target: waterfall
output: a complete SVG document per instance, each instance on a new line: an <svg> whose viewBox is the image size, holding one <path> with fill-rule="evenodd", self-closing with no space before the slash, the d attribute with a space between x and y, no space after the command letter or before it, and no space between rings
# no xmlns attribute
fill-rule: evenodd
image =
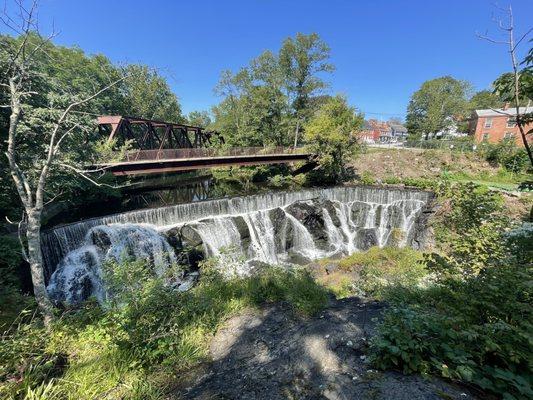
<svg viewBox="0 0 533 400"><path fill-rule="evenodd" d="M367 187L338 187L325 189L316 189L213 200L117 214L58 227L43 233L42 243L49 293L55 293L57 299L73 302L88 295L103 298L101 264L107 260L122 260L126 258L146 259L158 275L162 275L168 266L177 262L181 248L175 244L184 241L186 245L200 246L206 256L221 256L230 252L232 259L244 259L244 264L238 268L242 274L261 263L280 264L307 262L314 259L364 250L373 245L384 246L388 244L394 229L402 233L401 245L410 245L414 240L418 218L432 197L431 193L423 191ZM186 226L189 233L196 237L183 237Z"/></svg>
<svg viewBox="0 0 533 400"><path fill-rule="evenodd" d="M101 301L105 298L105 292L102 277L102 264L107 261L121 262L125 260L144 260L153 267L154 275L163 276L171 265L177 264L177 260L174 250L165 239L153 228L146 226L127 224L115 224L107 226L98 226L90 229L84 239L84 245L68 253L60 263L51 277L47 290L51 298L56 302L64 302L76 304L92 296Z"/></svg>

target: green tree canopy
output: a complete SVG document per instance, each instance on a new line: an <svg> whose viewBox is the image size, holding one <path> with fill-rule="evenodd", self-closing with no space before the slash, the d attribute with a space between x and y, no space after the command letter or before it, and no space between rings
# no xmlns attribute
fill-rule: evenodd
<svg viewBox="0 0 533 400"><path fill-rule="evenodd" d="M206 128L210 126L212 122L211 116L208 111L192 111L187 115L186 119L188 124L193 126L197 126L202 128Z"/></svg>
<svg viewBox="0 0 533 400"><path fill-rule="evenodd" d="M326 88L327 84L321 77L322 73L333 71L333 66L327 62L329 55L329 47L315 34L305 35L299 34L294 38L287 38L277 54L267 50L251 61L248 65L237 72L223 71L215 92L224 99L213 110L214 120L213 127L222 133L229 145L250 146L286 145L292 144L299 128L327 98L320 94L320 90Z"/></svg>
<svg viewBox="0 0 533 400"><path fill-rule="evenodd" d="M364 121L363 115L356 112L355 108L348 105L346 98L340 95L331 98L321 106L317 112L313 115L305 126L304 137L311 151L318 155L318 160L322 171L326 180L333 182L339 182L346 178L347 174L346 163L347 158L355 153L358 148L356 137L356 132L361 128Z"/></svg>
<svg viewBox="0 0 533 400"><path fill-rule="evenodd" d="M450 76L445 76L424 82L420 88L411 97L407 110L406 124L411 134L419 135L423 135L427 138L432 134L437 132L454 122L464 119L468 113L468 100L471 86L468 82L454 79Z"/></svg>
<svg viewBox="0 0 533 400"><path fill-rule="evenodd" d="M123 89L125 98L125 107L129 115L150 119L161 120L170 122L181 123L186 121L181 114L181 108L178 98L170 88L165 78L163 77L155 70L143 65L129 65L124 68L124 72L128 77Z"/></svg>
<svg viewBox="0 0 533 400"><path fill-rule="evenodd" d="M83 164L95 156L98 146L93 146L99 140L95 116L104 114L127 115L182 121L181 109L177 98L162 76L144 66L136 65L120 67L113 64L103 55L87 55L80 48L59 46L47 41L42 41L35 33L27 37L29 48L40 46L41 50L32 55L31 75L30 79L32 95L25 98L17 136L18 164L33 180L32 171L37 170L47 147L51 127L69 102L74 98L84 99L127 73L129 77L93 99L76 112L70 114L64 125L72 128L72 132L62 143L61 158L63 162ZM61 192L64 199L72 198L72 192L92 185L81 182L68 171L55 166L47 190L50 198ZM9 216L18 206L17 196L12 196L14 190L5 160L0 163L0 209ZM22 39L0 34L0 69L3 73L9 64L10 56L21 44ZM4 157L8 128L9 108L0 108L0 154ZM0 86L0 104L7 104L7 87ZM7 74L1 73L0 82L6 84Z"/></svg>
<svg viewBox="0 0 533 400"><path fill-rule="evenodd" d="M502 106L502 101L500 97L491 91L487 90L482 90L475 93L472 97L469 102L469 108L472 112L477 109L483 109L498 108Z"/></svg>

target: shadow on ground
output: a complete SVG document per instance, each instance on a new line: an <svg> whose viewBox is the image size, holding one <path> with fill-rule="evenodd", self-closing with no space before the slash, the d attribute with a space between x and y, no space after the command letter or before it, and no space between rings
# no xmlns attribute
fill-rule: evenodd
<svg viewBox="0 0 533 400"><path fill-rule="evenodd" d="M192 399L270 399L404 399L408 400L429 399L472 399L473 395L460 388L436 379L426 380L419 376L406 376L392 372L381 373L371 369L366 356L368 338L372 336L376 322L383 308L382 304L374 302L365 302L355 297L341 300L333 300L331 305L317 316L307 319L296 316L288 308L281 305L271 306L259 311L251 311L232 318L225 325L216 335L211 344L212 363L203 366L182 377L182 386L174 393L175 398Z"/></svg>

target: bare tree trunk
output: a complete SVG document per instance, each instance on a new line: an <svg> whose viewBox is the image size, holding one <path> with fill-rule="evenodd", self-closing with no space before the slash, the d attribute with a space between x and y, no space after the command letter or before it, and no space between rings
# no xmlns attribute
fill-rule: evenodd
<svg viewBox="0 0 533 400"><path fill-rule="evenodd" d="M511 59L513 68L514 78L514 99L516 111L516 123L519 129L521 135L522 141L528 155L530 163L533 168L533 155L527 139L522 120L520 112L520 83L519 85L520 74L518 68L516 57L516 49L514 37L514 25L512 9L513 8L509 7L510 22L509 33L509 43Z"/></svg>
<svg viewBox="0 0 533 400"><path fill-rule="evenodd" d="M53 307L47 295L45 287L45 282L40 238L41 216L41 210L27 210L27 224L26 235L28 248L27 255L30 266L35 298L38 305L44 317L44 321L47 326L53 316Z"/></svg>
<svg viewBox="0 0 533 400"><path fill-rule="evenodd" d="M522 141L528 155L532 168L533 166L533 156L530 145L527 139L527 134L530 132L525 133L524 124L520 110L520 73L518 69L518 63L516 59L516 50L519 44L528 36L531 31L531 29L525 33L522 37L515 41L514 32L514 19L512 7L510 5L507 10L501 9L506 12L509 18L509 25L505 26L502 21L498 21L498 27L503 31L507 32L509 39L508 41L496 40L484 35L478 35L480 38L496 44L504 44L508 46L513 70L513 84L514 88L513 99L516 112L516 124L519 129Z"/></svg>
<svg viewBox="0 0 533 400"><path fill-rule="evenodd" d="M294 144L294 148L296 148L298 143L299 128L300 124L300 120L298 119L297 118L297 123L295 131L295 137Z"/></svg>

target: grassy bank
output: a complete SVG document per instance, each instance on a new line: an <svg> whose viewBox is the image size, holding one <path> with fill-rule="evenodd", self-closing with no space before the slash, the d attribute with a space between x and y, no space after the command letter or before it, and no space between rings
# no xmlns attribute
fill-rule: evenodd
<svg viewBox="0 0 533 400"><path fill-rule="evenodd" d="M23 313L2 337L0 349L0 393L3 398L58 399L88 399L93 398L122 399L140 399L161 398L182 371L206 359L210 339L220 325L232 315L249 307L256 307L269 302L287 302L299 314L310 315L323 308L327 302L327 292L304 271L288 271L272 268L250 278L222 279L209 262L204 267L204 274L198 285L188 292L180 293L170 289L160 280L153 277L142 263L135 262L112 266L111 282L122 282L126 279L138 283L134 287L114 286L114 300L103 309L94 304L87 304L81 311L64 311L48 330L30 309Z"/></svg>

